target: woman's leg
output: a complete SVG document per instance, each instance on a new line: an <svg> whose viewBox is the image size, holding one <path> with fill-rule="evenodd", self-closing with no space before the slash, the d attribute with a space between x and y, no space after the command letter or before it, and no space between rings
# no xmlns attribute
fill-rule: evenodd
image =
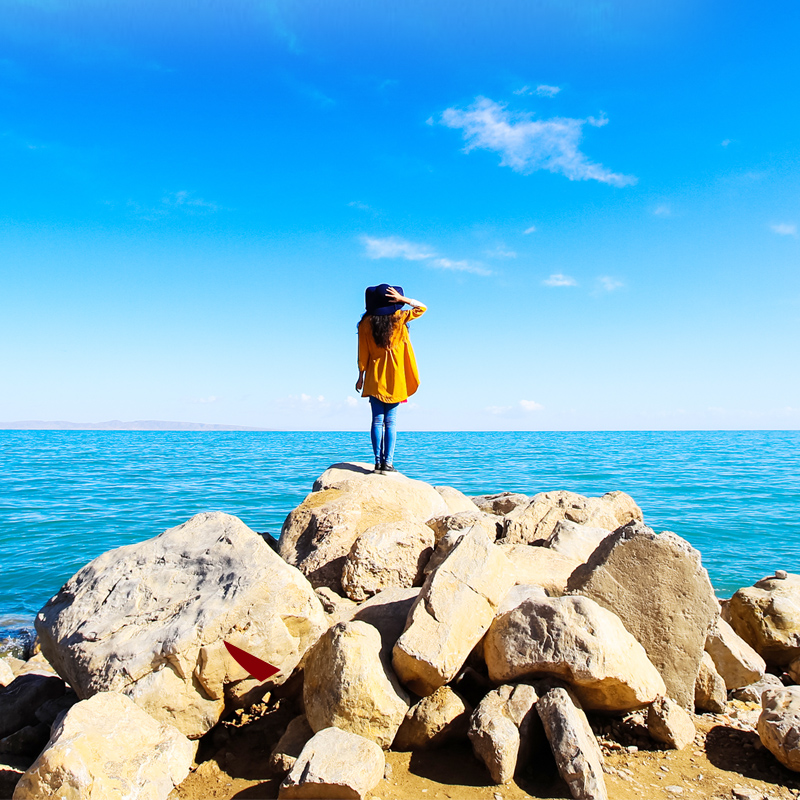
<svg viewBox="0 0 800 800"><path fill-rule="evenodd" d="M371 440L373 448L376 466L382 464L382 457L384 426L384 404L375 397L370 396L369 399L372 415L371 434Z"/></svg>
<svg viewBox="0 0 800 800"><path fill-rule="evenodd" d="M382 455L382 464L390 466L393 464L393 458L396 440L396 414L399 403L393 403L391 404L384 404L384 426Z"/></svg>

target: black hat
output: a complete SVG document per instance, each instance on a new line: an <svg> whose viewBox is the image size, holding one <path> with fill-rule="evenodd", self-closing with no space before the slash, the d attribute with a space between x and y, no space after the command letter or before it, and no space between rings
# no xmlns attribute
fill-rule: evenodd
<svg viewBox="0 0 800 800"><path fill-rule="evenodd" d="M377 286L368 287L365 292L365 302L367 314L376 316L389 315L399 310L403 307L404 303L389 303L387 300L387 289L394 288L400 295L404 295L402 287L398 286L391 287L387 284L381 284Z"/></svg>

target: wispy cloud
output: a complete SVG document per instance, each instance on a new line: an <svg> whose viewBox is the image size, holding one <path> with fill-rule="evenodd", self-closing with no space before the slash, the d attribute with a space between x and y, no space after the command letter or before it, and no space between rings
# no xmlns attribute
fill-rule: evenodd
<svg viewBox="0 0 800 800"><path fill-rule="evenodd" d="M578 285L576 280L573 278L560 273L552 274L546 279L542 281L543 285L550 287L573 287Z"/></svg>
<svg viewBox="0 0 800 800"><path fill-rule="evenodd" d="M491 414L497 416L519 416L523 413L529 413L543 410L544 406L537 402L532 400L527 400L521 399L516 405L498 406L488 406L485 410Z"/></svg>
<svg viewBox="0 0 800 800"><path fill-rule="evenodd" d="M541 84L533 88L526 85L519 89L512 92L517 95L537 95L543 97L554 97L561 91L561 87Z"/></svg>
<svg viewBox="0 0 800 800"><path fill-rule="evenodd" d="M544 406L534 401L530 400L525 400L523 399L519 401L519 405L524 411L528 412L532 412L536 411L543 410Z"/></svg>
<svg viewBox="0 0 800 800"><path fill-rule="evenodd" d="M492 272L479 263L466 260L454 260L440 255L425 245L415 243L396 237L379 238L364 236L360 238L365 247L367 257L372 259L393 258L401 258L406 260L423 262L426 266L436 269L470 273L483 276L490 276Z"/></svg>
<svg viewBox="0 0 800 800"><path fill-rule="evenodd" d="M624 186L636 183L635 177L612 172L601 165L591 162L579 148L584 124L599 126L607 124L606 117L582 119L557 117L545 120L534 120L530 114L509 112L505 105L479 96L473 105L466 109L448 108L441 115L440 122L448 127L461 130L466 145L463 151L467 153L476 148L485 149L498 153L501 158L500 164L523 174L544 170L564 175L571 180L595 180L615 186Z"/></svg>
<svg viewBox="0 0 800 800"><path fill-rule="evenodd" d="M484 251L486 256L490 258L508 259L517 257L517 252L506 248L500 245L499 245L492 249Z"/></svg>
<svg viewBox="0 0 800 800"><path fill-rule="evenodd" d="M611 292L624 287L625 284L619 280L610 276L600 276L597 280L599 288L607 292Z"/></svg>
<svg viewBox="0 0 800 800"><path fill-rule="evenodd" d="M373 211L369 205L357 200L348 203L347 205L350 207L356 208L360 210L367 211Z"/></svg>
<svg viewBox="0 0 800 800"><path fill-rule="evenodd" d="M534 233L537 229L535 225L532 225L523 231L523 234L528 235Z"/></svg>
<svg viewBox="0 0 800 800"><path fill-rule="evenodd" d="M721 146L723 147L727 147L731 142L731 140L730 139L726 139L721 142Z"/></svg>
<svg viewBox="0 0 800 800"><path fill-rule="evenodd" d="M435 268L445 270L466 272L483 276L490 276L492 272L478 264L464 260L453 260L443 257L439 257L428 261L429 265Z"/></svg>
<svg viewBox="0 0 800 800"><path fill-rule="evenodd" d="M184 210L214 212L220 209L219 205L214 202L207 201L201 198L195 197L188 191L183 190L166 194L162 199L162 203L169 207L182 207Z"/></svg>
<svg viewBox="0 0 800 800"><path fill-rule="evenodd" d="M671 216L671 207L667 204L662 204L653 209L653 215L663 217Z"/></svg>
<svg viewBox="0 0 800 800"><path fill-rule="evenodd" d="M787 236L797 236L797 225L793 223L779 223L775 224L771 224L770 229L777 234Z"/></svg>

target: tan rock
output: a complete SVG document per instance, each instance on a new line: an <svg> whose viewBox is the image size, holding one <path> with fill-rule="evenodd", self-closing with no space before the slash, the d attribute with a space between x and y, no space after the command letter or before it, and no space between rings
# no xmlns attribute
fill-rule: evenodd
<svg viewBox="0 0 800 800"><path fill-rule="evenodd" d="M497 544L508 558L512 566L515 583L519 585L540 585L551 597L564 595L570 575L582 563L546 547L540 547L521 544L504 544L502 540Z"/></svg>
<svg viewBox="0 0 800 800"><path fill-rule="evenodd" d="M705 649L712 659L716 669L723 679L727 689L737 689L758 682L765 674L766 664L763 658L739 636L725 620L719 617L714 624L706 640Z"/></svg>
<svg viewBox="0 0 800 800"><path fill-rule="evenodd" d="M273 772L285 774L291 770L304 747L314 734L304 713L290 721L289 725L271 752L269 766Z"/></svg>
<svg viewBox="0 0 800 800"><path fill-rule="evenodd" d="M796 683L800 684L800 657L791 662L787 668L787 672L792 679Z"/></svg>
<svg viewBox="0 0 800 800"><path fill-rule="evenodd" d="M484 656L491 681L498 683L539 676L560 678L568 683L585 709L608 712L627 711L642 707L664 692L664 683L639 643L626 630L617 616L585 597L536 598L525 600L514 609L496 617L484 640Z"/></svg>
<svg viewBox="0 0 800 800"><path fill-rule="evenodd" d="M732 691L732 698L746 702L755 702L760 704L763 692L769 689L780 689L784 688L783 682L776 676L766 672L765 675L756 683Z"/></svg>
<svg viewBox="0 0 800 800"><path fill-rule="evenodd" d="M426 521L432 517L446 514L449 510L442 496L431 486L423 482L410 479L398 472L386 475L372 473L373 465L344 463L333 465L314 483L314 491L288 515L281 532L279 551L286 561L301 570L314 587L327 586L341 593L341 576L346 557L360 534L377 524L405 520Z"/></svg>
<svg viewBox="0 0 800 800"><path fill-rule="evenodd" d="M0 658L0 687L5 687L13 681L15 676L11 667L5 658Z"/></svg>
<svg viewBox="0 0 800 800"><path fill-rule="evenodd" d="M453 514L466 511L475 512L479 510L473 500L460 491L448 486L434 486L435 490L441 495L447 505L449 513Z"/></svg>
<svg viewBox="0 0 800 800"><path fill-rule="evenodd" d="M762 743L785 766L794 771L800 772L800 686L792 686L779 689L768 689L762 695L762 711L757 724L758 733Z"/></svg>
<svg viewBox="0 0 800 800"><path fill-rule="evenodd" d="M344 591L351 600L360 602L389 587L405 588L422 585L424 576L423 570L433 552L434 534L430 527L421 522L410 519L397 522L378 523L358 536L344 562L341 581Z"/></svg>
<svg viewBox="0 0 800 800"><path fill-rule="evenodd" d="M332 726L316 733L305 746L289 774L279 788L278 798L351 798L355 800L363 800L383 777L385 766L385 757L381 748L372 741L350 732Z"/></svg>
<svg viewBox="0 0 800 800"><path fill-rule="evenodd" d="M380 592L360 605L356 606L349 619L367 623L377 629L381 637L381 654L386 657L387 663L391 663L392 651L397 640L404 631L407 619L413 604L419 595L420 589L416 588L388 588Z"/></svg>
<svg viewBox="0 0 800 800"><path fill-rule="evenodd" d="M83 700L100 691L122 691L159 721L169 722L191 738L199 737L213 726L223 713L227 693L262 692L287 680L306 652L328 625L320 603L303 574L283 561L257 534L235 517L218 512L200 514L152 539L106 552L77 573L41 611L36 621L44 655ZM279 668L279 672L262 685L228 655L224 640Z"/></svg>
<svg viewBox="0 0 800 800"><path fill-rule="evenodd" d="M727 692L724 680L716 670L714 663L709 654L705 652L701 661L695 687L695 708L703 711L715 713L725 713L727 698Z"/></svg>
<svg viewBox="0 0 800 800"><path fill-rule="evenodd" d="M171 725L157 722L124 695L114 692L98 694L73 706L55 727L49 744L19 782L13 796L15 800L38 800L45 797L57 797L66 800L105 800L109 798L131 798L137 800L165 800L174 788L188 775L197 746Z"/></svg>
<svg viewBox="0 0 800 800"><path fill-rule="evenodd" d="M497 608L513 584L509 561L482 528L475 526L468 531L434 572L429 574L417 600L410 611L405 632L400 636L393 650L393 666L400 680L419 696L427 696L452 679L464 663L470 652L489 628Z"/></svg>
<svg viewBox="0 0 800 800"><path fill-rule="evenodd" d="M431 518L426 524L433 530L438 550L442 539L449 535L449 550L460 537L451 535L457 533L462 534L476 525L483 527L491 540L495 540L500 530L496 516L476 509L448 514ZM441 561L446 552L438 559Z"/></svg>
<svg viewBox="0 0 800 800"><path fill-rule="evenodd" d="M355 621L338 623L328 630L311 650L305 663L303 695L306 714L310 727L316 732L332 726L363 736L386 749L391 745L410 705L410 697L400 685L387 661L381 655L381 638L377 629L365 622Z"/></svg>
<svg viewBox="0 0 800 800"><path fill-rule="evenodd" d="M32 673L44 675L57 675L58 673L40 651L31 657L18 668L15 673L16 676Z"/></svg>
<svg viewBox="0 0 800 800"><path fill-rule="evenodd" d="M695 683L708 631L719 614L719 606L699 554L689 543L672 533L657 534L642 523L629 523L605 538L586 563L575 570L568 583L568 590L591 598L620 617L625 627L643 646L650 660L664 679L668 694L686 708L693 708Z"/></svg>
<svg viewBox="0 0 800 800"><path fill-rule="evenodd" d="M800 656L800 575L781 573L787 576L782 578L775 577L763 579L752 586L739 589L731 598L726 610L726 616L735 632L751 646L770 666L784 667Z"/></svg>
<svg viewBox="0 0 800 800"><path fill-rule="evenodd" d="M554 530L546 543L546 547L572 560L581 563L585 562L599 545L612 531L607 529L578 524L567 519L563 519L556 523Z"/></svg>
<svg viewBox="0 0 800 800"><path fill-rule="evenodd" d="M392 745L392 749L398 751L409 751L435 748L457 739L466 737L469 720L472 710L468 703L449 687L443 685L431 695L423 698L409 709Z"/></svg>
<svg viewBox="0 0 800 800"><path fill-rule="evenodd" d="M680 750L691 744L696 734L695 727L692 718L678 703L667 697L662 697L652 704L648 711L647 721L648 731L653 739L663 743L674 749Z"/></svg>
<svg viewBox="0 0 800 800"><path fill-rule="evenodd" d="M509 492L504 492L496 494L471 497L475 505L483 511L489 513L496 515L503 516L510 513L520 506L524 506L528 504L531 498L524 494Z"/></svg>

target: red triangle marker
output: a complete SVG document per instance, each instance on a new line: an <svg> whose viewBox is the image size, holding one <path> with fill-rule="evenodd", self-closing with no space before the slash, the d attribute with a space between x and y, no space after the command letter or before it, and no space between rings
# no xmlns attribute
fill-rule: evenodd
<svg viewBox="0 0 800 800"><path fill-rule="evenodd" d="M262 682L273 675L280 671L280 669L255 656L225 641L224 644L226 648L235 661L253 677Z"/></svg>

